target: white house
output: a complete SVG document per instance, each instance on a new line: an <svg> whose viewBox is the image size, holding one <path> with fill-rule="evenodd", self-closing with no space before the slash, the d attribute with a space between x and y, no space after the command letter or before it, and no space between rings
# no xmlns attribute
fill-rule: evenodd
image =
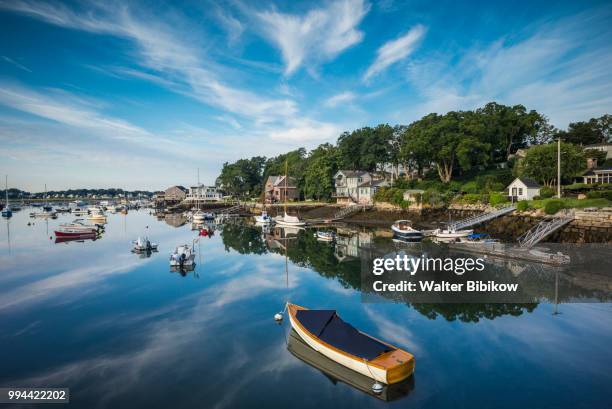
<svg viewBox="0 0 612 409"><path fill-rule="evenodd" d="M540 185L535 181L531 179L522 177L516 179L507 187L509 196L516 200L530 200L535 197L540 195Z"/></svg>
<svg viewBox="0 0 612 409"><path fill-rule="evenodd" d="M337 199L337 203L348 204L354 203L363 204L369 204L373 203L373 197L375 193L379 188L389 186L389 183L382 178L376 178L370 172L363 171L339 170L334 176L335 187L336 191L334 195Z"/></svg>
<svg viewBox="0 0 612 409"><path fill-rule="evenodd" d="M223 194L218 190L216 186L206 186L202 184L197 185L199 186L194 186L190 187L188 192L186 196L186 200L191 201L221 201L223 198Z"/></svg>

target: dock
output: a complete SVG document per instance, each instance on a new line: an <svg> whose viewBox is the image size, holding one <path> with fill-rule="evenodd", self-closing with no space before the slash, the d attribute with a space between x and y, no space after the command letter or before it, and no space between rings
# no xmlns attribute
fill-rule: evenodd
<svg viewBox="0 0 612 409"><path fill-rule="evenodd" d="M517 209L515 205L511 205L506 207L489 212L487 212L469 217L449 224L449 229L459 230L471 226L485 222L493 219L510 213Z"/></svg>
<svg viewBox="0 0 612 409"><path fill-rule="evenodd" d="M321 219L307 219L307 224L328 224L339 221L351 215L360 211L365 211L370 209L373 207L370 205L360 205L354 204L341 209L336 212L331 218Z"/></svg>

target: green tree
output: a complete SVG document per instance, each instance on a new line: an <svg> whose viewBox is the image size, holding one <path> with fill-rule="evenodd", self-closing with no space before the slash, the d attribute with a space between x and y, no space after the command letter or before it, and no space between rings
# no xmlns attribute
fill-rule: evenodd
<svg viewBox="0 0 612 409"><path fill-rule="evenodd" d="M304 193L306 198L313 198L318 200L331 198L334 189L333 176L338 169L338 152L337 148L330 144L322 144L311 152L308 158L307 166L304 175Z"/></svg>
<svg viewBox="0 0 612 409"><path fill-rule="evenodd" d="M533 146L527 152L526 156L522 161L518 162L517 174L528 176L549 187L556 184L557 176L557 143L549 143L549 144ZM570 143L561 143L561 179L567 181L580 174L586 167L586 162L585 155L581 147Z"/></svg>
<svg viewBox="0 0 612 409"><path fill-rule="evenodd" d="M562 131L558 132L557 137L561 137L563 141L580 145L585 145L609 142L612 142L612 115L606 114L599 118L593 118L586 122L580 122L570 123L567 131Z"/></svg>

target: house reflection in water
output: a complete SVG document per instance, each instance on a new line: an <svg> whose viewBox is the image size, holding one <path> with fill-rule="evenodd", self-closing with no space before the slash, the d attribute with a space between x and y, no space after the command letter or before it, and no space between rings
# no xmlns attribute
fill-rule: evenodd
<svg viewBox="0 0 612 409"><path fill-rule="evenodd" d="M165 215L165 222L169 225L173 227L179 227L184 225L187 221L187 217L181 213L169 213Z"/></svg>
<svg viewBox="0 0 612 409"><path fill-rule="evenodd" d="M361 252L364 248L371 247L373 235L371 232L367 232L344 229L339 228L337 232L335 251L335 255L338 261L343 261L347 258L360 258Z"/></svg>

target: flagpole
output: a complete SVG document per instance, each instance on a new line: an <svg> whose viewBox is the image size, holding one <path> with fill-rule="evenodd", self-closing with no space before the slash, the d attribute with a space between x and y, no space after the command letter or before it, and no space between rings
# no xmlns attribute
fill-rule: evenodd
<svg viewBox="0 0 612 409"><path fill-rule="evenodd" d="M557 196L560 200L561 196L561 163L560 165L561 159L561 150L560 152L561 144L561 139L559 136L558 141L557 164Z"/></svg>

